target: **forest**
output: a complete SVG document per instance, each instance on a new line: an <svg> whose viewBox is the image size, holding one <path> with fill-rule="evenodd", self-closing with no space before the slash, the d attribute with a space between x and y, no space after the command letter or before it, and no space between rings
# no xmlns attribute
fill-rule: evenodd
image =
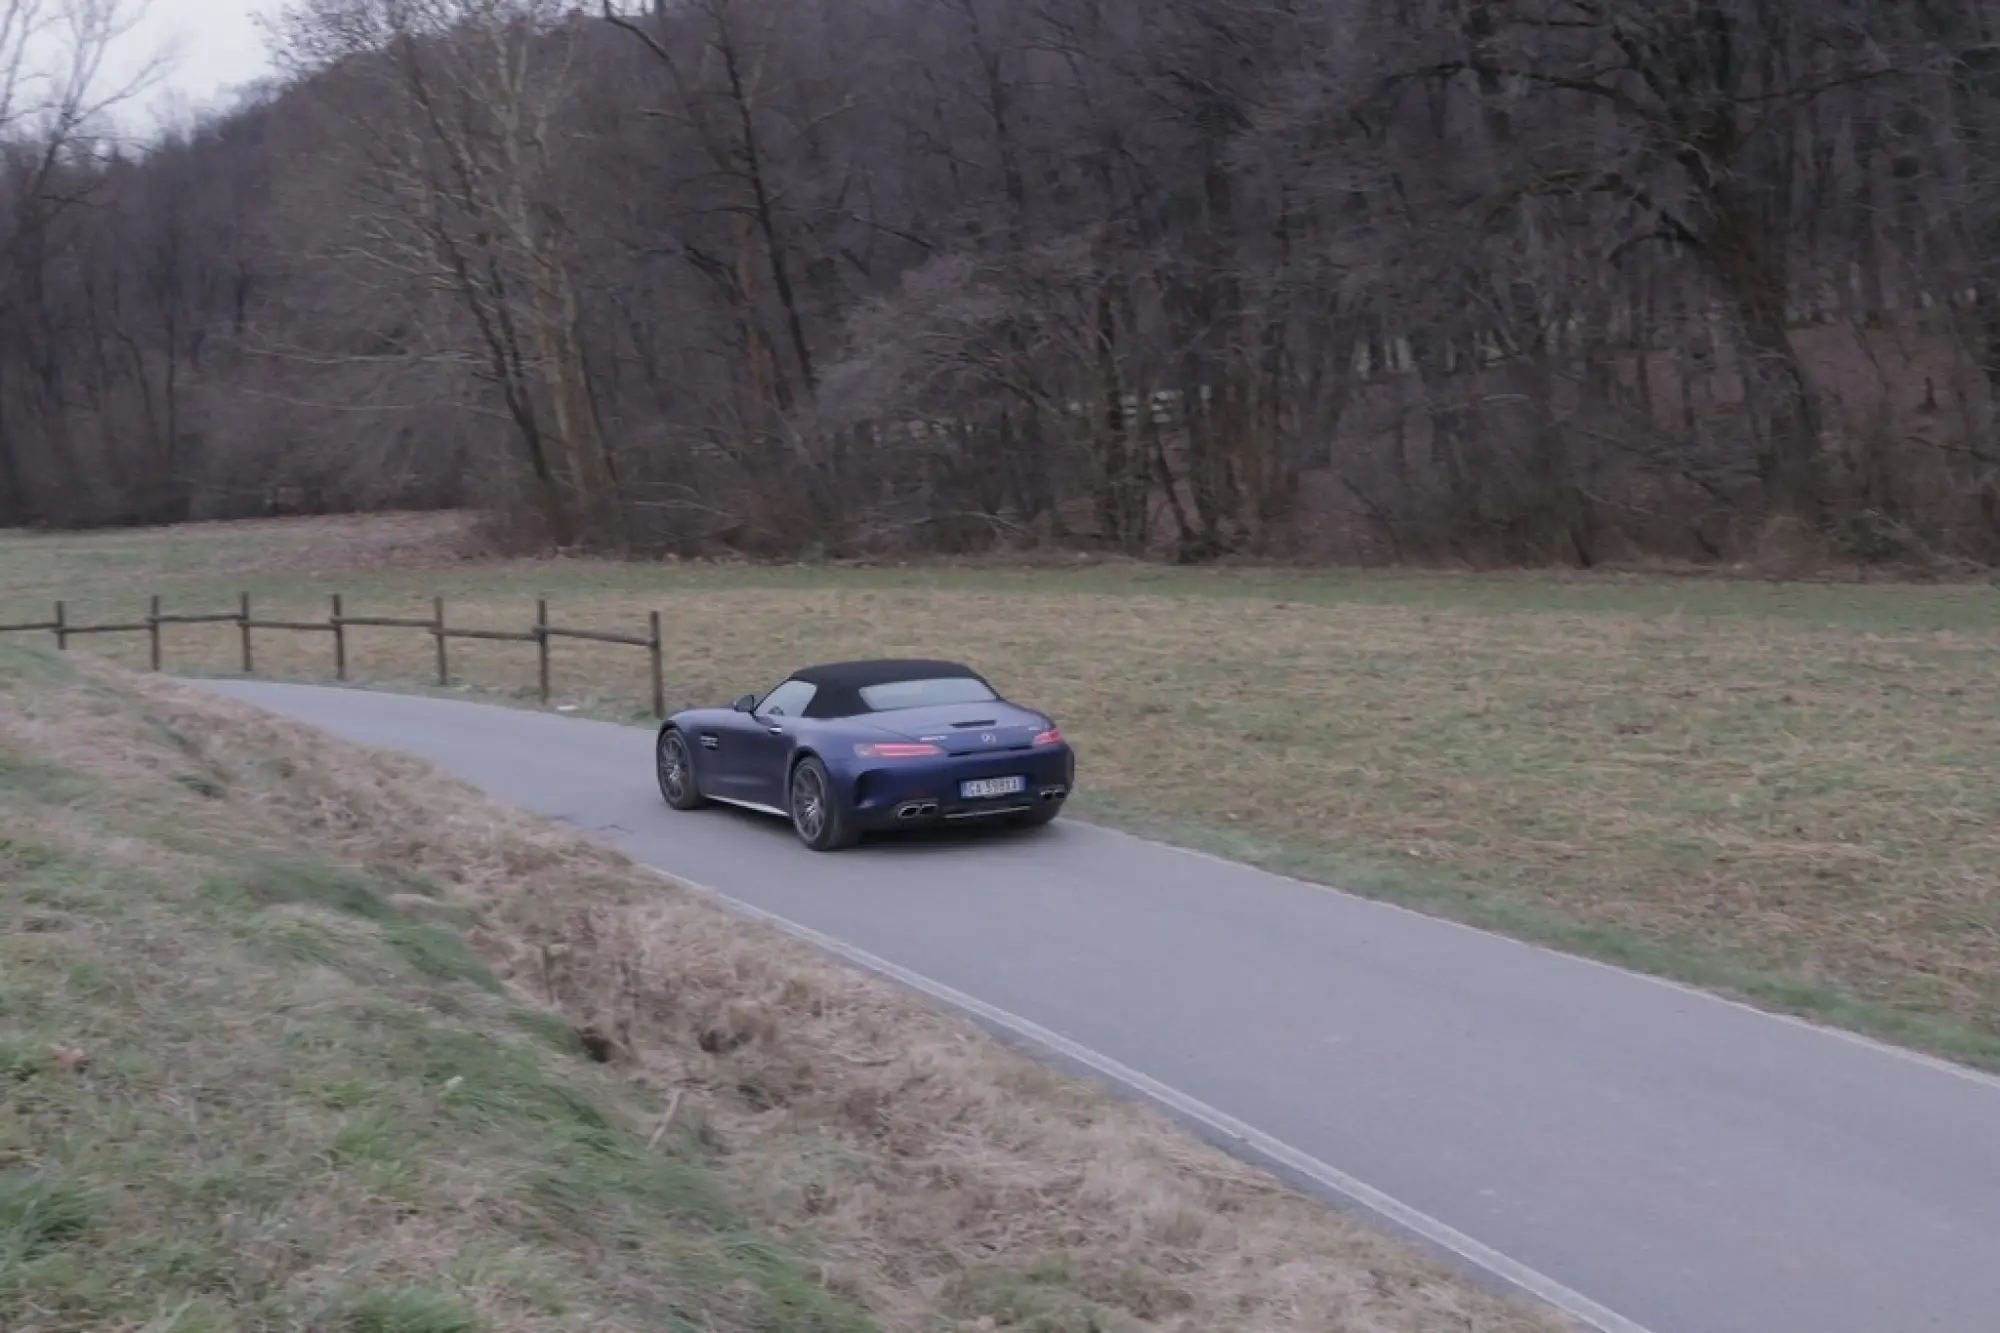
<svg viewBox="0 0 2000 1333"><path fill-rule="evenodd" d="M283 514L470 506L515 543L634 556L848 558L1079 549L1158 559L1593 567L1633 559L1728 563L1791 547L1861 563L2000 562L2000 8L1986 0L630 0L293 0L270 35L279 72L221 111L136 144L111 133L103 53L118 36L118 0L0 0L0 527L85 528ZM32 77L23 44L56 37L64 57Z"/></svg>

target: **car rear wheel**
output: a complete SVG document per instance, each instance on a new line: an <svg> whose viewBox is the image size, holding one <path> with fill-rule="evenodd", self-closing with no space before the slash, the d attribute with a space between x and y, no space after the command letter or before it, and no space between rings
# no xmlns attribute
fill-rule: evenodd
<svg viewBox="0 0 2000 1333"><path fill-rule="evenodd" d="M851 845L858 837L835 794L827 771L818 757L808 756L795 767L789 784L788 805L792 826L799 839L814 851L831 851Z"/></svg>
<svg viewBox="0 0 2000 1333"><path fill-rule="evenodd" d="M685 739L678 729L669 728L662 732L656 744L656 774L663 798L670 807L677 810L692 810L706 803L697 786L692 758Z"/></svg>

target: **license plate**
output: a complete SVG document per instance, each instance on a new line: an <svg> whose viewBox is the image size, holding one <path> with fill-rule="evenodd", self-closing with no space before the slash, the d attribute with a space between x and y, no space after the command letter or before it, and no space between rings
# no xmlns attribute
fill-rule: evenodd
<svg viewBox="0 0 2000 1333"><path fill-rule="evenodd" d="M1019 776L1004 777L964 781L960 785L960 796L966 799L976 799L1013 794L1023 791L1026 785L1024 778Z"/></svg>

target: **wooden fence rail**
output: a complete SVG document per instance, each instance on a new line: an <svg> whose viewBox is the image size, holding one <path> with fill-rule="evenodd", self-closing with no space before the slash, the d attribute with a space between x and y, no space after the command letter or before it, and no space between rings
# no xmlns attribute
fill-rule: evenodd
<svg viewBox="0 0 2000 1333"><path fill-rule="evenodd" d="M431 618L346 615L341 594L331 595L330 614L325 621L255 619L249 593L242 593L236 611L192 614L163 612L160 597L152 596L144 620L80 625L69 620L65 602L54 603L52 620L0 625L0 634L45 632L54 635L58 650L67 650L71 638L81 635L140 633L148 634L150 670L161 671L163 658L162 627L168 625L233 624L239 627L242 674L254 675L253 631L325 633L331 635L336 679L348 680L347 633L348 628L419 629L434 638L437 680L441 686L450 684L448 642L453 639L531 643L537 645L539 697L544 704L551 700L551 643L559 639L638 647L649 651L652 682L652 704L656 718L665 714L661 615L651 611L646 634L625 634L551 624L547 599L538 599L535 625L520 631L452 627L447 624L443 597L435 597Z"/></svg>

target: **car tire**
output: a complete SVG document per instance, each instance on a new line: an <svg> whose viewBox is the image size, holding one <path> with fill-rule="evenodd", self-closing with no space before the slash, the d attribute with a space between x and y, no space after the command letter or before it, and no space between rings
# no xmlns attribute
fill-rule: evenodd
<svg viewBox="0 0 2000 1333"><path fill-rule="evenodd" d="M858 834L834 793L832 781L823 763L815 756L808 755L794 767L787 785L787 810L794 832L805 845L815 851L832 851L852 845L858 838Z"/></svg>
<svg viewBox="0 0 2000 1333"><path fill-rule="evenodd" d="M665 728L656 740L656 777L663 798L670 808L683 811L696 809L708 803L699 790L692 754L682 733L676 728Z"/></svg>

